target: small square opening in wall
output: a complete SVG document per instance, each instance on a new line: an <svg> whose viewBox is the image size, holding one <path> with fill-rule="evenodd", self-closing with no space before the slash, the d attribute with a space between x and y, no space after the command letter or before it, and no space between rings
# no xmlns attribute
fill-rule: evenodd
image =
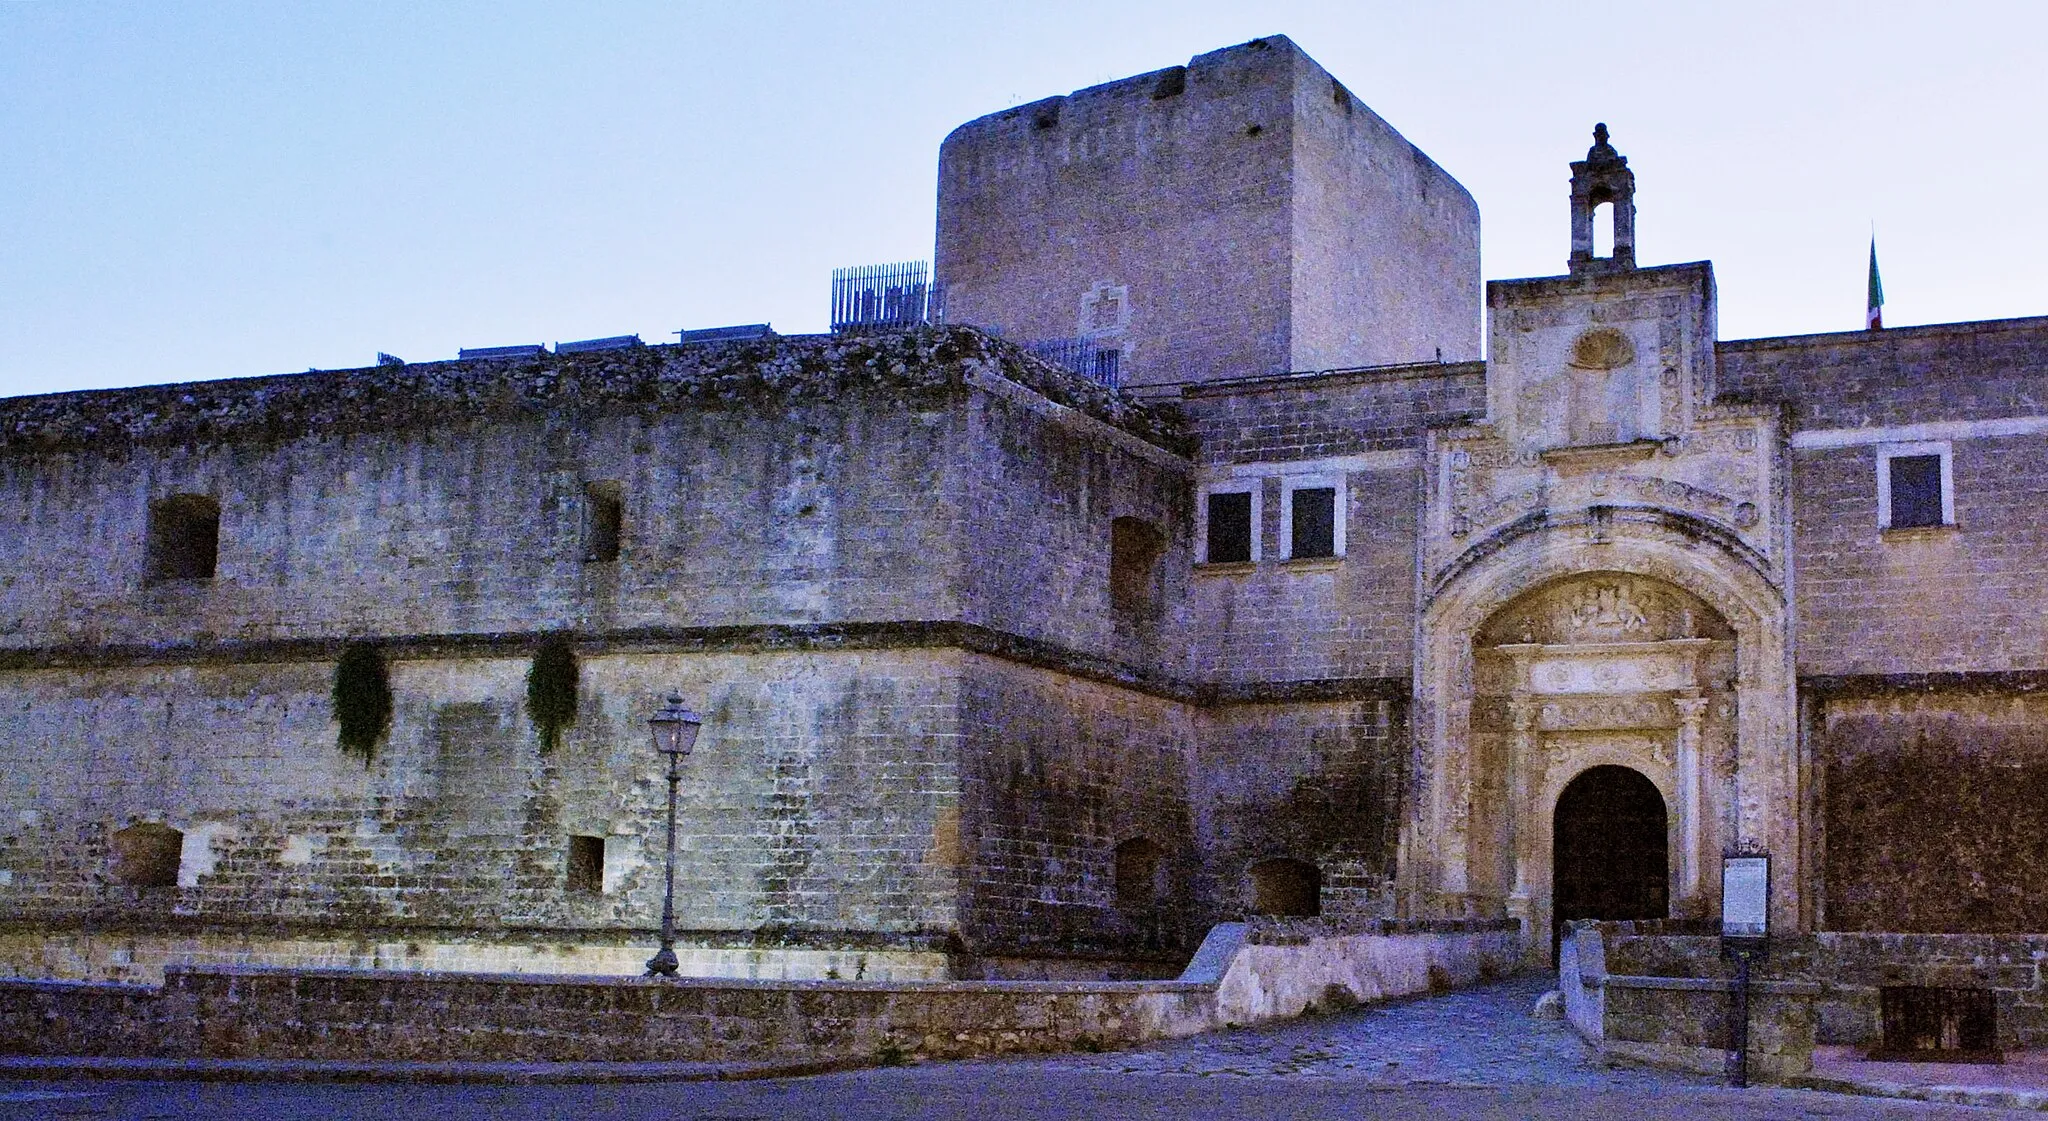
<svg viewBox="0 0 2048 1121"><path fill-rule="evenodd" d="M111 838L113 879L120 884L137 887L176 887L181 866L184 835L181 831L161 824L141 823L116 831Z"/></svg>
<svg viewBox="0 0 2048 1121"><path fill-rule="evenodd" d="M570 836L567 866L566 887L570 893L594 895L602 893L605 841L601 836Z"/></svg>
<svg viewBox="0 0 2048 1121"><path fill-rule="evenodd" d="M147 569L150 580L211 580L216 574L219 538L220 508L211 497L193 494L179 494L151 503L149 510L147 549Z"/></svg>
<svg viewBox="0 0 2048 1121"><path fill-rule="evenodd" d="M1119 611L1145 613L1157 607L1161 565L1165 544L1164 533L1152 523L1136 517L1113 518L1111 529L1110 595L1112 606Z"/></svg>

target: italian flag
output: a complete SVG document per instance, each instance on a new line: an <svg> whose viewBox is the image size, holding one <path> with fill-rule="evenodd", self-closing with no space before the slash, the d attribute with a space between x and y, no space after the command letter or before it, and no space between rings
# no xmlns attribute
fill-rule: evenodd
<svg viewBox="0 0 2048 1121"><path fill-rule="evenodd" d="M1882 329L1882 307L1884 300L1873 236L1870 247L1866 325L1867 329L1873 330Z"/></svg>

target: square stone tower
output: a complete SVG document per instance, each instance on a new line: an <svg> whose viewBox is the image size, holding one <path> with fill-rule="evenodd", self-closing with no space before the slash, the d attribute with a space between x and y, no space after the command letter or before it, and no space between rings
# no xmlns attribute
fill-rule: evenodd
<svg viewBox="0 0 2048 1121"><path fill-rule="evenodd" d="M1021 106L961 125L943 143L940 159L936 267L950 321L990 327L1017 341L1086 340L1133 387L1324 369L1479 357L1481 297L1478 212L1470 193L1286 38L1274 36L1198 56L1189 63Z"/></svg>

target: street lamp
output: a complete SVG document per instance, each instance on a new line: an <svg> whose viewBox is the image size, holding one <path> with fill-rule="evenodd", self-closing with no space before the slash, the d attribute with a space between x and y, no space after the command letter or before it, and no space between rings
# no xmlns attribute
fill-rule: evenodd
<svg viewBox="0 0 2048 1121"><path fill-rule="evenodd" d="M673 909L677 788L680 776L679 763L694 747L702 722L698 715L685 707L681 695L671 692L665 705L648 719L654 749L666 757L667 800L665 881L659 951L647 963L646 976L677 977L679 965L674 949L674 918Z"/></svg>

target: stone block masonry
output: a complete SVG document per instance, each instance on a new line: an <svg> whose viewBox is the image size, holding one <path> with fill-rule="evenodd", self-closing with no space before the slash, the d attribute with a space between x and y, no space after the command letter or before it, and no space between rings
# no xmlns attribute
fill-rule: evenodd
<svg viewBox="0 0 2048 1121"><path fill-rule="evenodd" d="M956 129L941 146L936 267L952 320L989 326L1019 340L1086 337L1117 351L1127 384L1152 385L1444 358L1477 358L1478 211L1468 192L1283 36L1271 36L1193 58L1189 63L991 114Z"/></svg>
<svg viewBox="0 0 2048 1121"><path fill-rule="evenodd" d="M1300 1014L1307 1008L1370 1002L1500 975L1521 955L1512 931L1476 930L1389 935L1331 933L1288 946L1238 946L1217 976L1159 982L794 982L304 970L175 968L156 986L0 980L0 1054L410 1061L646 1062L879 1061L916 1056L943 1058L1117 1047Z"/></svg>

